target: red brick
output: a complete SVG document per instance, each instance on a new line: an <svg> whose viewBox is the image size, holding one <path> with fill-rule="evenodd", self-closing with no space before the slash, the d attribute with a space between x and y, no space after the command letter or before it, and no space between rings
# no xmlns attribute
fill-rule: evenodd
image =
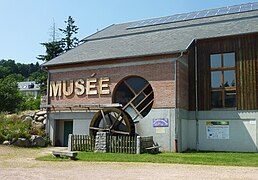
<svg viewBox="0 0 258 180"><path fill-rule="evenodd" d="M99 104L112 103L112 97L113 91L116 86L120 81L126 77L131 76L139 76L147 80L151 85L153 89L154 93L154 102L153 107L158 108L171 108L175 106L174 95L174 66L172 62L167 63L153 64L138 65L122 67L104 68L90 70L84 70L71 72L67 72L51 73L51 81L64 80L76 80L80 78L85 79L89 78L94 73L96 73L96 78L105 77L110 77L110 87L111 95L90 95L88 96L84 95L80 96L74 95L68 97L62 96L60 98L52 97L51 100L51 104Z"/></svg>

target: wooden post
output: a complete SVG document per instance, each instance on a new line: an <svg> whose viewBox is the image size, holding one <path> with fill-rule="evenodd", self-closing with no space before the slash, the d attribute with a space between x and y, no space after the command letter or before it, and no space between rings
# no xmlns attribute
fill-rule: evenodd
<svg viewBox="0 0 258 180"><path fill-rule="evenodd" d="M69 134L68 141L68 150L71 151L72 151L73 147L72 149L72 134Z"/></svg>
<svg viewBox="0 0 258 180"><path fill-rule="evenodd" d="M137 141L136 146L137 144L136 153L136 154L140 154L141 152L141 144L140 140L141 142L141 137L139 136L137 136Z"/></svg>

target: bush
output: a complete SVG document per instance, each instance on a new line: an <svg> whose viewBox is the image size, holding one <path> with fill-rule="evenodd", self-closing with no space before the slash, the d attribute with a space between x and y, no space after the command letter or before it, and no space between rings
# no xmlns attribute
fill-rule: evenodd
<svg viewBox="0 0 258 180"><path fill-rule="evenodd" d="M14 137L15 139L20 138L27 138L29 139L31 137L30 132L31 126L30 122L22 122L22 119L20 118L16 115L7 116L2 114L0 114L0 141L4 141L7 140L12 141Z"/></svg>
<svg viewBox="0 0 258 180"><path fill-rule="evenodd" d="M20 111L31 110L36 110L40 109L41 97L42 96L38 96L37 95L36 100L33 95L29 94L29 95L23 97L21 102L19 106Z"/></svg>

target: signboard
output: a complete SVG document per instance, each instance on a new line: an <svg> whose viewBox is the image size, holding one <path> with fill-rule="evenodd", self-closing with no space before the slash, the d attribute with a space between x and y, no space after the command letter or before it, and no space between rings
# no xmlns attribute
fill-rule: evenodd
<svg viewBox="0 0 258 180"><path fill-rule="evenodd" d="M168 118L156 118L154 119L153 120L153 127L168 127Z"/></svg>
<svg viewBox="0 0 258 180"><path fill-rule="evenodd" d="M249 124L254 125L256 125L256 120L251 120L250 119Z"/></svg>
<svg viewBox="0 0 258 180"><path fill-rule="evenodd" d="M87 95L95 95L99 94L102 95L106 95L110 94L110 86L109 88L110 78L108 77L102 77L98 78L92 78L82 79L72 80L66 81L68 80L50 81L49 87L50 89L49 97L60 97L64 95L65 96L71 96L74 94L78 95L76 96Z"/></svg>
<svg viewBox="0 0 258 180"><path fill-rule="evenodd" d="M166 128L164 127L156 127L155 129L157 134L165 134L166 132Z"/></svg>
<svg viewBox="0 0 258 180"><path fill-rule="evenodd" d="M206 122L207 138L208 139L229 139L229 122L227 121L208 121L210 122Z"/></svg>

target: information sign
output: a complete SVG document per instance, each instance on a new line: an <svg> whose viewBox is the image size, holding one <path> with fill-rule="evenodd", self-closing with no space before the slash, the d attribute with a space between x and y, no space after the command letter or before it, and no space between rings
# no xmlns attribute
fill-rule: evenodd
<svg viewBox="0 0 258 180"><path fill-rule="evenodd" d="M206 122L207 138L208 139L229 139L229 122L227 121L208 121L210 122Z"/></svg>

